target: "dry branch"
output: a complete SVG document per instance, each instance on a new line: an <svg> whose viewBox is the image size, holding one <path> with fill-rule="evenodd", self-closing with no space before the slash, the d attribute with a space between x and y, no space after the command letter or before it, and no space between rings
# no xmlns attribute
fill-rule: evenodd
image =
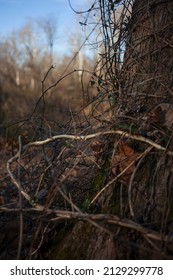
<svg viewBox="0 0 173 280"><path fill-rule="evenodd" d="M173 152L169 151L164 147L153 141L149 139L139 135L133 135L129 133L123 131L117 130L109 130L107 131L95 133L88 135L67 135L69 134L56 135L47 139L39 141L31 142L27 144L22 147L22 152L23 152L32 147L42 146L50 143L55 141L59 139L69 139L73 140L86 141L100 136L113 134L117 135L121 135L123 137L133 139L147 144L161 151L165 152L168 156L173 156ZM13 182L19 190L21 189L20 184L18 180L14 175L10 168L10 165L21 156L21 151L19 151L16 155L9 159L7 163L7 170ZM22 195L24 196L27 201L31 201L31 197L23 190L21 190Z"/></svg>
<svg viewBox="0 0 173 280"><path fill-rule="evenodd" d="M91 214L79 212L69 211L65 210L61 210L47 209L46 213L44 214L47 215L53 214L59 219L69 219L81 220L90 221L94 223L98 223L101 222L106 224L112 224L126 228L130 229L135 230L148 238L158 241L171 242L173 241L173 237L171 236L163 236L163 235L156 232L143 227L137 223L132 221L133 220L120 218L119 217L115 215L105 214ZM25 212L41 212L44 210L44 206L38 205L38 204L33 207L34 208L28 208L22 210ZM0 211L15 212L17 212L21 210L19 209L9 209L4 207L0 207ZM53 221L56 219L51 219L48 221Z"/></svg>
<svg viewBox="0 0 173 280"><path fill-rule="evenodd" d="M40 146L48 144L55 141L59 139L68 139L75 140L84 141L95 138L100 136L114 134L120 135L125 138L129 138L135 140L145 143L157 149L158 150L165 152L167 155L172 156L173 156L173 152L171 151L167 151L167 149L159 144L153 141L148 138L144 137L140 135L133 135L127 132L126 132L119 130L109 130L107 131L99 132L87 135L70 135L66 134L58 135L53 136L44 140L31 142L23 146L23 152L29 148L32 147ZM17 154L8 161L8 164L12 163L15 160L19 157L19 151Z"/></svg>

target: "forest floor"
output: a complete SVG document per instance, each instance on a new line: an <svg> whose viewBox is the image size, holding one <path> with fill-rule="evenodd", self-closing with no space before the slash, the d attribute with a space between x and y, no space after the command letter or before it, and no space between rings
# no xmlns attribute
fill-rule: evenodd
<svg viewBox="0 0 173 280"><path fill-rule="evenodd" d="M47 257L40 254L40 248L46 243L49 235L49 241L56 233L56 223L49 223L54 216L44 215L44 210L39 213L33 210L35 204L42 205L44 209L63 210L74 211L75 207L82 209L87 208L90 198L93 193L92 185L97 171L100 168L98 160L99 151L94 151L96 146L100 146L91 141L88 141L83 143L75 141L60 141L57 146L51 144L44 147L40 147L29 150L20 158L20 162L14 161L11 165L11 171L17 178L20 169L20 181L22 189L32 198L32 202L22 198L22 221L21 223L19 211L20 205L19 190L11 179L7 170L7 162L12 156L12 148L2 137L1 143L0 187L0 259L16 259L19 248L19 244L22 238L22 249L20 253L20 258L23 259L33 258L38 259ZM22 231L21 237L19 239L19 233ZM17 154L17 148L13 151Z"/></svg>

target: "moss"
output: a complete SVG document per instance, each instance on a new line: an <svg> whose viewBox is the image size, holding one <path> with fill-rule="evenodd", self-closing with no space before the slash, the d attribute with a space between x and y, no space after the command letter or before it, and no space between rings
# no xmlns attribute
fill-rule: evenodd
<svg viewBox="0 0 173 280"><path fill-rule="evenodd" d="M109 170L110 162L109 158L107 158L102 166L102 167L98 172L95 177L93 183L93 187L95 191L98 191L103 185L108 177L110 172Z"/></svg>
<svg viewBox="0 0 173 280"><path fill-rule="evenodd" d="M79 205L80 210L83 212L87 211L89 207L91 200L91 198L87 197L89 198L86 198L82 203L80 207Z"/></svg>
<svg viewBox="0 0 173 280"><path fill-rule="evenodd" d="M119 187L115 187L117 188L114 188L114 190L112 198L110 204L110 210L109 210L111 214L119 215L120 211L120 198Z"/></svg>

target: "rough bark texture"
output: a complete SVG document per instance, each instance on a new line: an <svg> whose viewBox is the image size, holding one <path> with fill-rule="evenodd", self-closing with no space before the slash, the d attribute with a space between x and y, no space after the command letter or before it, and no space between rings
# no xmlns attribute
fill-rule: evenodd
<svg viewBox="0 0 173 280"><path fill-rule="evenodd" d="M172 135L173 119L169 120L172 124L168 125L168 121L165 116L172 113L173 79L173 50L172 46L173 42L173 1L162 1L156 0L142 1L138 0L134 2L132 16L128 26L128 35L125 62L123 66L122 77L122 92L121 101L127 115L133 116L137 122L142 131L147 137L152 138L156 142L166 145L168 149L173 150ZM146 161L142 164L142 172L137 181L137 185L133 187L132 196L132 202L134 218L141 223L146 223L151 227L156 229L163 234L172 234L172 212L173 190L172 181L173 183L173 169L172 165L173 161L172 157L153 149L146 157ZM154 244L152 244L153 252L145 255L148 258L159 257L163 257L167 254L173 256L171 252L162 245L158 244L158 254L154 253ZM142 247L143 242L137 237L138 248ZM154 110L158 106L163 106L165 110ZM139 250L136 257L142 258L141 250ZM147 122L142 120L147 119Z"/></svg>
<svg viewBox="0 0 173 280"><path fill-rule="evenodd" d="M172 101L173 89L173 59L172 55L173 31L173 1L162 1L156 0L142 1L138 0L134 3L132 16L128 26L128 33L127 46L125 58L125 63L123 67L123 95L122 97L124 106L125 104L130 111L134 111L138 110L143 106L148 109L152 108L157 104L163 102ZM126 73L126 78L124 77L124 73Z"/></svg>

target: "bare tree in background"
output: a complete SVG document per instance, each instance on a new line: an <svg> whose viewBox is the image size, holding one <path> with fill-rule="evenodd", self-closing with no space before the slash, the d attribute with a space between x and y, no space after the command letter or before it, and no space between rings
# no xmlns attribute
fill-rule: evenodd
<svg viewBox="0 0 173 280"><path fill-rule="evenodd" d="M56 18L52 15L49 15L48 17L40 19L38 22L39 25L42 29L46 37L47 44L49 49L51 61L52 63L53 57L53 51L55 42L57 38L57 22Z"/></svg>

